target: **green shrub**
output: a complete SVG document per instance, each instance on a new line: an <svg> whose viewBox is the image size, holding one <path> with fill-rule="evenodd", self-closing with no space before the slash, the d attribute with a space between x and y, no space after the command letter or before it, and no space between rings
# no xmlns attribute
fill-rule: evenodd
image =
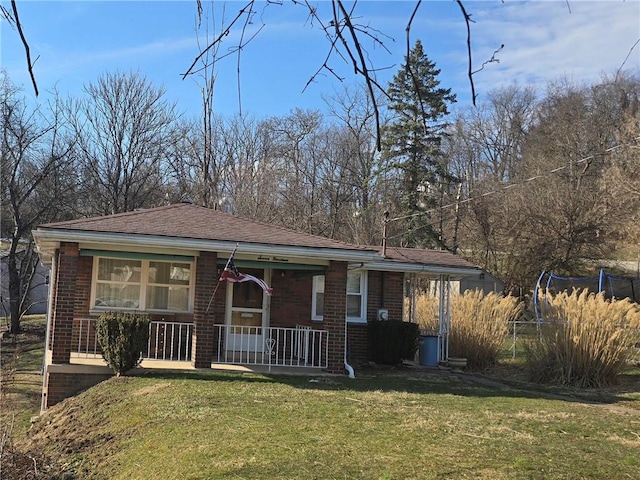
<svg viewBox="0 0 640 480"><path fill-rule="evenodd" d="M370 355L371 359L378 363L389 365L396 365L401 363L405 359L414 359L417 351L419 338L419 328L418 324L394 320L382 321L375 321L368 322L368 332Z"/></svg>
<svg viewBox="0 0 640 480"><path fill-rule="evenodd" d="M626 368L634 353L640 322L640 307L626 299L609 301L601 294L597 295L586 291L579 293L574 291L571 295L564 293L545 299L543 314L545 321L541 326L538 338L527 344L527 365L530 379L537 382L576 386L586 388L607 386L615 382L617 378Z"/></svg>
<svg viewBox="0 0 640 480"><path fill-rule="evenodd" d="M468 367L472 369L484 369L496 362L509 330L509 322L518 318L522 312L524 306L513 296L504 296L492 292L486 295L480 290L469 290L460 295L451 295L450 300L451 323L449 335L449 356L466 358ZM421 329L428 331L438 331L438 296L424 294L416 299L416 316Z"/></svg>
<svg viewBox="0 0 640 480"><path fill-rule="evenodd" d="M142 353L148 342L150 320L146 315L138 313L106 312L98 318L96 326L97 339L102 351L103 358L118 376L139 365L142 359Z"/></svg>

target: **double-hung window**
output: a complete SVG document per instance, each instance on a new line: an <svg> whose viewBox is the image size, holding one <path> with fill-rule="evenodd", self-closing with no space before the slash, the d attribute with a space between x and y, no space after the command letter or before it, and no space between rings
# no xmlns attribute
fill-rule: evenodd
<svg viewBox="0 0 640 480"><path fill-rule="evenodd" d="M187 312L191 311L192 302L193 282L192 276L193 272L192 263L188 262L163 261L155 260L94 257L94 279L92 293L92 307L98 309L131 309L148 311Z"/></svg>
<svg viewBox="0 0 640 480"><path fill-rule="evenodd" d="M347 321L355 323L366 323L366 272L361 270L348 271L347 280L347 290L346 294L347 312ZM323 275L313 276L312 316L312 319L316 321L323 321L323 314L325 283L325 278Z"/></svg>

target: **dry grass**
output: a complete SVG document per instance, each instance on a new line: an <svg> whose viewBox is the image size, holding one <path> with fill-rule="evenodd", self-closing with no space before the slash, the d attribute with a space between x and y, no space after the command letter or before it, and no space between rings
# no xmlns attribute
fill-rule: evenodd
<svg viewBox="0 0 640 480"><path fill-rule="evenodd" d="M210 478L295 479L342 478L393 479L407 478L506 479L636 479L640 461L636 423L640 400L637 371L625 386L603 391L602 406L585 405L575 401L584 391L570 391L571 402L548 397L540 390L504 386L481 377L438 370L378 366L357 371L356 380L341 376L308 377L197 372L164 372L112 379L54 406L38 419L25 437L15 436L13 464L11 473L3 457L1 479L191 479ZM24 375L36 371L41 363L44 335L42 327L37 335L24 334L16 339L20 345L13 394L27 398L22 403L13 395L12 402L36 414L39 404L27 392L40 389L31 380L27 386ZM13 357L15 350L2 349L3 358ZM18 413L15 431L23 423ZM547 387L557 393L563 387Z"/></svg>
<svg viewBox="0 0 640 480"><path fill-rule="evenodd" d="M388 369L368 375L360 370L354 380L344 377L307 377L201 372L114 377L51 408L37 421L23 444L30 451L44 452L68 466L66 473L78 479L334 479L565 479L617 479L636 478L640 459L636 446L638 430L628 425L638 418L606 408L547 398L536 393L473 381L466 375L447 375L435 370Z"/></svg>
<svg viewBox="0 0 640 480"><path fill-rule="evenodd" d="M19 442L29 427L31 418L39 409L42 378L39 371L42 363L44 340L44 319L40 317L28 317L22 321L22 334L10 335L0 329L0 479L26 480L57 479L57 466L40 451L28 451L20 447Z"/></svg>
<svg viewBox="0 0 640 480"><path fill-rule="evenodd" d="M542 302L544 323L540 330L539 340L530 343L527 350L529 371L531 380L583 387L601 387L614 383L616 379L627 367L631 361L639 339L638 334L640 326L640 308L626 299L609 301L602 296L584 291L580 293L574 291L571 295L564 293L548 298L548 302Z"/></svg>
<svg viewBox="0 0 640 480"><path fill-rule="evenodd" d="M451 322L449 356L467 358L468 366L474 369L483 369L495 363L504 344L504 340L509 331L509 322L517 318L522 313L523 305L513 296L504 296L492 293L486 295L480 291L472 290L460 295L451 295ZM423 330L438 331L438 298L432 295L424 294L416 299L416 321Z"/></svg>

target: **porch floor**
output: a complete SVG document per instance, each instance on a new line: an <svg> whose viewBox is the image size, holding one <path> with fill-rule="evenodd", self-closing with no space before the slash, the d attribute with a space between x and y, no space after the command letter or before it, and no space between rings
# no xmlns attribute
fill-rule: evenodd
<svg viewBox="0 0 640 480"><path fill-rule="evenodd" d="M301 367L276 366L260 365L251 365L216 363L211 363L211 371L217 371L247 373L287 375L310 376L329 376L336 375L327 372L319 368ZM169 361L144 359L136 370L153 371L208 371L208 369L196 369L190 361ZM92 357L71 353L70 365L102 367L107 368L106 362L100 357L90 358ZM46 362L51 365L51 360L49 357Z"/></svg>

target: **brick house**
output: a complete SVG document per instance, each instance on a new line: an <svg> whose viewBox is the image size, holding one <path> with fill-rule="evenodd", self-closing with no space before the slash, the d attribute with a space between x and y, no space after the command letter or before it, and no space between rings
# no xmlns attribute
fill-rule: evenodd
<svg viewBox="0 0 640 480"><path fill-rule="evenodd" d="M449 252L414 249L353 245L244 219L196 205L183 203L132 212L42 225L32 232L42 261L52 266L43 388L43 409L112 375L101 360L94 327L97 317L106 310L144 311L152 318L148 346L143 355L142 368L210 369L224 364L272 370L304 367L338 374L353 373L353 367L368 360L367 322L377 318L406 319L405 298L415 278L427 277L444 283L480 273L477 268ZM219 281L220 275L235 248L234 263L238 270L264 280L274 291L268 296L255 282L233 283ZM439 354L442 361L446 360L447 288L442 288L441 329L443 345Z"/></svg>

